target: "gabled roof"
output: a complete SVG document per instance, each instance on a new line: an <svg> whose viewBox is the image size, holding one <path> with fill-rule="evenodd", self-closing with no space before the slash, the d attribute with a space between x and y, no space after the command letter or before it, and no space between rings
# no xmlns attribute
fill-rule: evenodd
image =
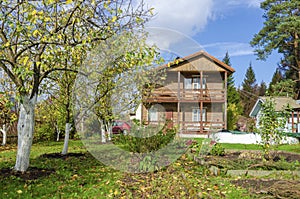
<svg viewBox="0 0 300 199"><path fill-rule="evenodd" d="M224 69L230 73L234 73L235 71L232 67L228 65L216 58L206 52L202 50L200 51L182 58L180 58L176 60L163 65L157 68L159 70L167 68L174 68L179 66L181 64L185 64L183 63L189 62L198 58L203 57L204 57L211 61L220 67Z"/></svg>
<svg viewBox="0 0 300 199"><path fill-rule="evenodd" d="M281 111L284 106L289 105L292 109L296 109L300 108L300 104L297 103L297 101L290 97L273 97L275 104L275 111ZM259 97L251 111L249 115L251 117L256 117L259 112L261 109L261 104L265 102L268 99L270 99L270 97Z"/></svg>

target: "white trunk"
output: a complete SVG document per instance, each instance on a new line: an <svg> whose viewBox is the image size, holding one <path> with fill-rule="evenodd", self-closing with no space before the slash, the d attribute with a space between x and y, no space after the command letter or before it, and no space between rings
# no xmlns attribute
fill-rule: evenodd
<svg viewBox="0 0 300 199"><path fill-rule="evenodd" d="M101 122L100 120L100 127L101 131L100 129L101 133L101 141L102 143L106 143L106 138L105 127L102 120Z"/></svg>
<svg viewBox="0 0 300 199"><path fill-rule="evenodd" d="M56 126L57 137L56 141L59 141L60 137L60 130L58 126L58 124L54 125Z"/></svg>
<svg viewBox="0 0 300 199"><path fill-rule="evenodd" d="M106 126L105 124L107 132L107 137L108 141L111 141L112 127L112 126L111 122L106 122Z"/></svg>
<svg viewBox="0 0 300 199"><path fill-rule="evenodd" d="M20 107L18 123L17 129L18 131L18 147L17 152L16 163L14 167L15 170L23 172L27 170L29 166L29 160L32 143L33 139L34 125L34 119L35 115L34 112L36 101L36 96L35 96L31 99L27 96L22 96L22 102L20 103Z"/></svg>
<svg viewBox="0 0 300 199"><path fill-rule="evenodd" d="M64 146L62 152L63 155L66 155L68 152L68 145L70 132L72 129L72 124L70 123L66 123L65 130Z"/></svg>
<svg viewBox="0 0 300 199"><path fill-rule="evenodd" d="M3 124L1 131L3 135L2 144L2 146L5 146L6 145L7 135L7 131L6 124Z"/></svg>

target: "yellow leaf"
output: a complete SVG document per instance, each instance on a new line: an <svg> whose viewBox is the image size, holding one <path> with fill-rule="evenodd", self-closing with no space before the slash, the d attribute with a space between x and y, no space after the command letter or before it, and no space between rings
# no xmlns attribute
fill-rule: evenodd
<svg viewBox="0 0 300 199"><path fill-rule="evenodd" d="M9 41L3 45L5 46L6 47L10 46L10 42Z"/></svg>
<svg viewBox="0 0 300 199"><path fill-rule="evenodd" d="M112 22L115 22L117 20L117 16L113 16L115 17L112 17Z"/></svg>
<svg viewBox="0 0 300 199"><path fill-rule="evenodd" d="M31 15L36 15L37 13L36 9L35 11L34 9L31 13Z"/></svg>
<svg viewBox="0 0 300 199"><path fill-rule="evenodd" d="M36 37L38 36L39 32L37 29L33 31L33 36Z"/></svg>
<svg viewBox="0 0 300 199"><path fill-rule="evenodd" d="M151 15L154 15L153 11L154 9L155 8L151 8L149 11Z"/></svg>
<svg viewBox="0 0 300 199"><path fill-rule="evenodd" d="M66 3L66 4L70 4L74 1L70 0L67 0Z"/></svg>
<svg viewBox="0 0 300 199"><path fill-rule="evenodd" d="M25 58L24 56L23 64L26 65L29 59L29 57L27 55Z"/></svg>
<svg viewBox="0 0 300 199"><path fill-rule="evenodd" d="M118 194L118 190L115 190L114 195L117 195Z"/></svg>

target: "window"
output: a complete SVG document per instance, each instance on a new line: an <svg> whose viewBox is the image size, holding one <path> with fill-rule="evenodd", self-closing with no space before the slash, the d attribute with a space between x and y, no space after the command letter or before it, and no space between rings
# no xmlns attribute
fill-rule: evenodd
<svg viewBox="0 0 300 199"><path fill-rule="evenodd" d="M192 89L192 78L185 78L184 81L184 88L187 89Z"/></svg>
<svg viewBox="0 0 300 199"><path fill-rule="evenodd" d="M149 114L149 121L158 121L158 114L157 109L152 107L151 109L150 107Z"/></svg>
<svg viewBox="0 0 300 199"><path fill-rule="evenodd" d="M193 108L192 111L192 121L195 122L199 122L201 118L200 117L200 109L198 108ZM204 121L205 123L206 119L206 109L203 109L202 112L202 121Z"/></svg>
<svg viewBox="0 0 300 199"><path fill-rule="evenodd" d="M184 88L187 89L200 89L201 87L200 81L200 77L193 77L191 78L185 78L184 81ZM203 78L202 81L202 89L205 89L206 87L206 78Z"/></svg>

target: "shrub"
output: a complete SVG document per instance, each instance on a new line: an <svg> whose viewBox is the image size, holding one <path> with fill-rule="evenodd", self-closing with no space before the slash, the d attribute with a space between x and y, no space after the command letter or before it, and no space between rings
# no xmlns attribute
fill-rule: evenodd
<svg viewBox="0 0 300 199"><path fill-rule="evenodd" d="M174 129L168 129L170 130L166 130L166 132L160 131L158 133L151 136L151 131L150 133L144 130L134 130L134 133L132 129L129 135L125 135L121 134L120 135L114 136L112 140L114 144L118 145L122 148L128 151L138 153L147 153L152 151L156 151L162 148L172 141L175 137L176 133Z"/></svg>

